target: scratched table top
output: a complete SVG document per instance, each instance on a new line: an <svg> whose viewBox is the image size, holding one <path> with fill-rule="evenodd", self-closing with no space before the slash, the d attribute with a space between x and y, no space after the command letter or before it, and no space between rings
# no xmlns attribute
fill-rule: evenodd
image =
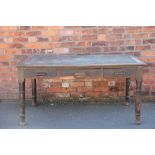
<svg viewBox="0 0 155 155"><path fill-rule="evenodd" d="M87 66L106 66L125 65L133 65L137 66L141 65L142 66L146 65L146 64L135 57L134 56L124 55L31 55L27 57L22 63L18 64L18 67L30 67L51 66L55 67L74 66L78 67Z"/></svg>

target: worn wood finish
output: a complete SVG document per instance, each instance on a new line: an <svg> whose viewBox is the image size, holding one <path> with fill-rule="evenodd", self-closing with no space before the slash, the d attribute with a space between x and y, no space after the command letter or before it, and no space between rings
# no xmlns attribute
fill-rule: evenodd
<svg viewBox="0 0 155 155"><path fill-rule="evenodd" d="M36 83L36 79L31 79L32 87L32 106L36 106L37 104L37 94Z"/></svg>
<svg viewBox="0 0 155 155"><path fill-rule="evenodd" d="M20 118L20 125L22 128L25 124L25 80L21 81L23 82L19 82L19 96L20 110L19 114Z"/></svg>
<svg viewBox="0 0 155 155"><path fill-rule="evenodd" d="M20 124L24 125L25 119L25 102L24 96L25 92L25 88L24 86L25 82L23 82L24 78L32 78L32 104L36 106L36 78L40 76L53 77L66 76L70 75L77 76L102 77L123 77L127 79L126 84L126 102L129 102L129 96L130 78L131 76L135 76L137 82L135 110L136 123L139 124L140 122L140 114L141 96L140 92L141 90L142 69L146 64L143 62L132 56L126 55L61 55L63 56L57 55L32 55L26 58L25 56L25 60L18 64L19 85L20 87L19 95L20 111Z"/></svg>

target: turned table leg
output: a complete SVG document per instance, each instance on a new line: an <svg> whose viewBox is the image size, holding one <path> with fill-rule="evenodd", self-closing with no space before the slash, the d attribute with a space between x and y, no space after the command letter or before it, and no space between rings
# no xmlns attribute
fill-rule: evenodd
<svg viewBox="0 0 155 155"><path fill-rule="evenodd" d="M21 81L19 81L19 99L20 111L20 115L19 113L20 117L20 125L22 128L25 124L25 80Z"/></svg>
<svg viewBox="0 0 155 155"><path fill-rule="evenodd" d="M129 105L130 99L130 78L126 78L126 95L125 99L126 101L125 105Z"/></svg>
<svg viewBox="0 0 155 155"><path fill-rule="evenodd" d="M141 112L141 93L142 79L142 69L140 66L137 70L136 77L136 95L135 110L135 114L136 124L140 124L141 122L140 118Z"/></svg>
<svg viewBox="0 0 155 155"><path fill-rule="evenodd" d="M140 120L141 108L141 87L142 81L138 81L137 79L136 84L136 97L135 110L136 123L139 124L140 124Z"/></svg>
<svg viewBox="0 0 155 155"><path fill-rule="evenodd" d="M31 79L32 87L32 106L36 106L37 104L37 96L36 93L37 95L36 86L36 79Z"/></svg>

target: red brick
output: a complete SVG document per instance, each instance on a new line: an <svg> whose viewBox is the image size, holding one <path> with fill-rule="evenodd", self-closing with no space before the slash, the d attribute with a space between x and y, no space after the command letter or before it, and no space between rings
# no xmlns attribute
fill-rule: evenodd
<svg viewBox="0 0 155 155"><path fill-rule="evenodd" d="M98 34L105 34L108 30L108 28L106 27L102 28L101 26L99 29L98 27Z"/></svg>
<svg viewBox="0 0 155 155"><path fill-rule="evenodd" d="M31 32L27 32L26 35L29 36L37 36L41 35L41 31L29 31Z"/></svg>
<svg viewBox="0 0 155 155"><path fill-rule="evenodd" d="M25 46L26 48L35 49L43 48L47 48L51 47L47 44L44 44L35 42L33 43L26 43Z"/></svg>
<svg viewBox="0 0 155 155"><path fill-rule="evenodd" d="M13 57L10 55L6 54L4 55L0 55L0 61L7 61L11 59Z"/></svg>
<svg viewBox="0 0 155 155"><path fill-rule="evenodd" d="M48 42L50 40L48 38L42 37L38 37L37 40L39 42Z"/></svg>
<svg viewBox="0 0 155 155"><path fill-rule="evenodd" d="M63 42L65 43L61 43L60 46L63 47L71 47L75 45L75 43L73 42Z"/></svg>
<svg viewBox="0 0 155 155"><path fill-rule="evenodd" d="M21 31L16 31L12 32L9 32L9 36L25 36L25 32Z"/></svg>
<svg viewBox="0 0 155 155"><path fill-rule="evenodd" d="M79 87L81 86L77 87L77 92L86 92L93 91L93 88L91 87Z"/></svg>
<svg viewBox="0 0 155 155"><path fill-rule="evenodd" d="M22 30L30 30L31 28L31 26L20 26L19 29Z"/></svg>
<svg viewBox="0 0 155 155"><path fill-rule="evenodd" d="M69 52L70 51L72 53L84 53L84 48L80 48L76 47L78 48L70 48Z"/></svg>
<svg viewBox="0 0 155 155"><path fill-rule="evenodd" d="M2 48L8 48L10 46L8 44L4 43L0 43L0 48L4 49Z"/></svg>
<svg viewBox="0 0 155 155"><path fill-rule="evenodd" d="M81 39L86 40L96 40L97 39L97 35L85 35L81 37L83 38Z"/></svg>
<svg viewBox="0 0 155 155"><path fill-rule="evenodd" d="M13 43L15 44L11 44L10 47L11 48L23 48L25 46L23 44L19 43Z"/></svg>
<svg viewBox="0 0 155 155"><path fill-rule="evenodd" d="M87 47L86 50L86 52L95 52L93 53L97 52L101 52L101 48L99 47Z"/></svg>
<svg viewBox="0 0 155 155"><path fill-rule="evenodd" d="M155 51L143 51L141 54L144 56L155 56Z"/></svg>
<svg viewBox="0 0 155 155"><path fill-rule="evenodd" d="M151 49L150 45L144 45L146 46L140 45L142 46L139 45L138 47L137 45L135 49L138 50L147 50Z"/></svg>
<svg viewBox="0 0 155 155"><path fill-rule="evenodd" d="M63 26L47 26L45 27L49 30L61 30L65 27Z"/></svg>
<svg viewBox="0 0 155 155"><path fill-rule="evenodd" d="M47 26L32 26L31 29L34 30L47 30Z"/></svg>
<svg viewBox="0 0 155 155"><path fill-rule="evenodd" d="M146 26L144 27L143 28L143 32L155 32L155 26Z"/></svg>
<svg viewBox="0 0 155 155"><path fill-rule="evenodd" d="M22 50L20 49L6 49L5 52L5 54L12 55L18 55L22 53Z"/></svg>
<svg viewBox="0 0 155 155"><path fill-rule="evenodd" d="M95 34L96 36L97 32L97 29L91 29L85 30L86 29L82 30L82 34L85 35L94 35Z"/></svg>
<svg viewBox="0 0 155 155"><path fill-rule="evenodd" d="M21 37L14 38L14 41L17 42L27 42L28 40L28 38L22 37Z"/></svg>
<svg viewBox="0 0 155 155"><path fill-rule="evenodd" d="M61 32L60 30L60 35L63 36L71 36L75 33L74 32L73 30L62 30Z"/></svg>
<svg viewBox="0 0 155 155"><path fill-rule="evenodd" d="M147 44L154 44L155 43L155 39L147 39L142 41L144 42L142 43Z"/></svg>
<svg viewBox="0 0 155 155"><path fill-rule="evenodd" d="M3 38L0 38L0 42L3 42Z"/></svg>
<svg viewBox="0 0 155 155"><path fill-rule="evenodd" d="M142 27L136 27L132 26L134 27L127 27L127 32L130 33L137 33L142 32Z"/></svg>
<svg viewBox="0 0 155 155"><path fill-rule="evenodd" d="M59 39L59 41L64 41L62 42L67 41L74 41L74 37L72 36L61 36Z"/></svg>
<svg viewBox="0 0 155 155"><path fill-rule="evenodd" d="M53 51L55 54L65 54L69 53L69 49L67 48L54 48Z"/></svg>
<svg viewBox="0 0 155 155"><path fill-rule="evenodd" d="M15 26L0 26L0 30L16 30L18 28Z"/></svg>
<svg viewBox="0 0 155 155"><path fill-rule="evenodd" d="M65 93L73 91L75 91L75 88L69 88L55 87L50 87L52 88L48 88L47 91L53 93Z"/></svg>
<svg viewBox="0 0 155 155"><path fill-rule="evenodd" d="M42 35L45 36L54 36L58 35L59 32L57 31L42 31Z"/></svg>
<svg viewBox="0 0 155 155"><path fill-rule="evenodd" d="M103 41L95 41L97 42L92 42L92 46L106 46L107 44L107 42Z"/></svg>
<svg viewBox="0 0 155 155"><path fill-rule="evenodd" d="M0 34L1 38L3 36L8 36L8 31L1 31Z"/></svg>
<svg viewBox="0 0 155 155"><path fill-rule="evenodd" d="M124 33L125 31L123 27L122 28L118 27L114 28L113 28L112 32L115 33Z"/></svg>
<svg viewBox="0 0 155 155"><path fill-rule="evenodd" d="M99 42L100 41L105 41L105 36L106 38L105 34L98 34L97 38Z"/></svg>
<svg viewBox="0 0 155 155"><path fill-rule="evenodd" d="M71 82L70 85L70 87L80 87L84 86L84 82Z"/></svg>

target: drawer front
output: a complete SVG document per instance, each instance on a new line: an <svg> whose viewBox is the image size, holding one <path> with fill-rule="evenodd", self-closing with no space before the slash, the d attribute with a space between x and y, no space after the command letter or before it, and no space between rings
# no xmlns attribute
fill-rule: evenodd
<svg viewBox="0 0 155 155"><path fill-rule="evenodd" d="M127 77L135 74L136 72L136 68L116 68L114 69L103 69L103 76L108 76L117 77L121 76L122 77Z"/></svg>
<svg viewBox="0 0 155 155"><path fill-rule="evenodd" d="M86 76L93 77L102 76L103 78L103 69L72 69L70 70L64 70L63 72L63 76Z"/></svg>
<svg viewBox="0 0 155 155"><path fill-rule="evenodd" d="M42 76L47 77L45 76L53 77L57 76L57 71L53 69L35 69L31 68L33 69L25 69L24 72L24 76L27 77L41 77Z"/></svg>

